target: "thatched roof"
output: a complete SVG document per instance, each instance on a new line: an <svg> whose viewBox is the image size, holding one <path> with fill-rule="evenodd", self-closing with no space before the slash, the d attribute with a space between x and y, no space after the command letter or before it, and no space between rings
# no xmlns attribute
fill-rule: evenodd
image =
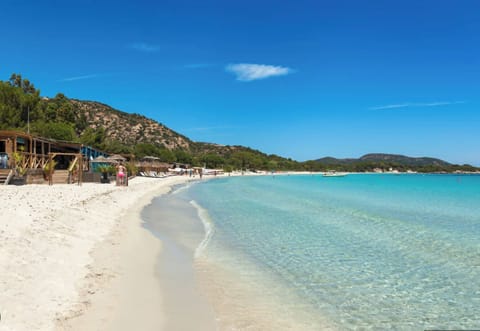
<svg viewBox="0 0 480 331"><path fill-rule="evenodd" d="M118 154L114 154L110 156L106 159L117 161L126 161L126 158Z"/></svg>
<svg viewBox="0 0 480 331"><path fill-rule="evenodd" d="M112 160L103 156L98 156L98 157L92 160L91 161L91 162L98 163L114 163L117 161L113 160Z"/></svg>

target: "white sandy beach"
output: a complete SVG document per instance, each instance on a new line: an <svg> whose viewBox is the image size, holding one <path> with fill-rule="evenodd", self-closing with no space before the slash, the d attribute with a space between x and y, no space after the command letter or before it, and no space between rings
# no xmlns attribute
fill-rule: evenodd
<svg viewBox="0 0 480 331"><path fill-rule="evenodd" d="M164 319L158 280L155 276L155 260L161 249L161 242L141 227L140 211L155 196L168 192L171 186L186 182L190 178L177 176L163 179L139 178L132 179L128 187L117 187L112 184L53 185L4 186L0 188L2 211L0 215L0 330L89 330L122 329L126 330L139 329L145 330L161 328ZM129 305L136 308L136 316L129 315ZM130 285L143 284L136 289Z"/></svg>
<svg viewBox="0 0 480 331"><path fill-rule="evenodd" d="M140 212L155 197L168 192L172 186L199 179L185 176L174 176L162 179L138 177L131 180L129 187L118 187L113 184L86 183L81 186L60 184L51 186L45 185L1 186L2 211L0 215L0 330L161 330L167 325L172 325L172 319L191 325L197 330L216 330L213 313L203 298L197 298L193 290L185 291L185 286L194 288L195 284L184 284L184 279L158 266L162 242L141 226ZM186 320L171 309L165 301L178 297L182 293L182 301L189 302L190 320ZM170 294L169 286L184 289ZM173 269L187 267L169 264Z"/></svg>

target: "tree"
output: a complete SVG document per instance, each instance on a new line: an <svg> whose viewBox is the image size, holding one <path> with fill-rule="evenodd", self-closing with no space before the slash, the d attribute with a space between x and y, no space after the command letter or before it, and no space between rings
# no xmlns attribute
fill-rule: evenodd
<svg viewBox="0 0 480 331"><path fill-rule="evenodd" d="M17 128L23 126L23 122L22 120L21 113L19 110L21 102L20 99L20 93L18 90L3 82L0 82L0 129Z"/></svg>
<svg viewBox="0 0 480 331"><path fill-rule="evenodd" d="M107 152L115 154L131 154L132 152L132 148L128 146L123 144L120 142L116 140L106 140L104 144L102 145L102 149L103 149Z"/></svg>
<svg viewBox="0 0 480 331"><path fill-rule="evenodd" d="M159 149L155 146L151 144L145 143L138 143L134 148L134 153L137 158L142 158L146 156L154 156L159 157Z"/></svg>
<svg viewBox="0 0 480 331"><path fill-rule="evenodd" d="M34 85L27 79L22 79L22 75L13 73L9 79L9 83L12 87L16 87L22 89L24 93L29 94L39 94L39 91L35 89Z"/></svg>
<svg viewBox="0 0 480 331"><path fill-rule="evenodd" d="M225 163L224 159L218 155L214 153L209 153L204 155L203 155L200 160L204 163L207 168L217 168L221 165Z"/></svg>
<svg viewBox="0 0 480 331"><path fill-rule="evenodd" d="M1 122L0 126L3 128L20 128L25 126L25 123L30 122L30 115L35 115L40 98L39 97L39 93L28 80L22 80L21 76L17 75L10 80L12 81L5 83L0 81L0 116Z"/></svg>
<svg viewBox="0 0 480 331"><path fill-rule="evenodd" d="M273 171L278 169L278 163L276 161L272 160L271 160L269 161L268 161L267 165L267 169Z"/></svg>
<svg viewBox="0 0 480 331"><path fill-rule="evenodd" d="M176 149L178 150L174 150L174 154L177 162L179 162L185 164L192 164L193 160L193 156L185 151L180 149Z"/></svg>
<svg viewBox="0 0 480 331"><path fill-rule="evenodd" d="M172 151L165 148L161 148L159 151L159 155L158 155L163 162L175 162L176 160L175 154Z"/></svg>
<svg viewBox="0 0 480 331"><path fill-rule="evenodd" d="M53 139L67 141L76 141L76 134L71 124L65 123L53 123L37 122L32 125L32 132L40 136Z"/></svg>
<svg viewBox="0 0 480 331"><path fill-rule="evenodd" d="M103 148L106 137L105 129L101 127L95 129L91 128L87 128L80 137L79 139L82 144L89 146L99 148Z"/></svg>

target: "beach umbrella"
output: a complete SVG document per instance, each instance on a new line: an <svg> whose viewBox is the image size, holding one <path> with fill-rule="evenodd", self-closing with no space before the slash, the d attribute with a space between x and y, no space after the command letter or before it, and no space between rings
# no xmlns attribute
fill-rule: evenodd
<svg viewBox="0 0 480 331"><path fill-rule="evenodd" d="M118 154L114 154L114 155L109 156L107 159L115 161L126 161L126 158Z"/></svg>
<svg viewBox="0 0 480 331"><path fill-rule="evenodd" d="M109 163L112 161L103 156L98 156L98 157L90 161L90 162L99 163Z"/></svg>

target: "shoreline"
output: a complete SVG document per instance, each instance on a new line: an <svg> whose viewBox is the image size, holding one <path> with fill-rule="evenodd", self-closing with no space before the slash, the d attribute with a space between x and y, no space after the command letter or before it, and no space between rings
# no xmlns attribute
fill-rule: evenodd
<svg viewBox="0 0 480 331"><path fill-rule="evenodd" d="M163 244L143 227L139 214L143 208L151 202L153 198L166 193L175 185L181 185L190 181L200 181L199 177L175 176L161 179L138 177L131 180L128 187L118 187L113 184L85 183L81 186L61 184L51 186L43 185L8 186L2 187L2 212L0 216L0 275L0 292L0 330L67 330L84 329L74 321L82 318L86 324L85 312L107 304L113 310L111 303L100 298L108 295L108 287L129 272L121 269L121 263L139 262L137 256L131 254L125 247L135 247L142 244L141 249L151 252L150 258L144 257L142 268L152 270L150 277L158 283L153 269ZM108 312L106 317L98 317L103 326L112 323L113 316ZM228 175L204 176L203 180L228 177ZM241 175L233 172L232 177Z"/></svg>
<svg viewBox="0 0 480 331"><path fill-rule="evenodd" d="M0 216L0 292L0 330L154 330L171 329L197 320L194 313L207 320L212 318L190 300L192 289L184 290L184 284L199 286L200 291L213 293L214 299L207 302L219 317L216 324L227 329L235 322L224 317L234 311L242 312L242 322L268 330L268 326L288 325L299 329L304 317L291 326L289 321L264 319L257 311L281 311L276 301L256 300L252 306L249 297L259 298L263 295L241 286L243 276L248 280L251 275L239 275L201 257L197 259L183 256L182 266L190 264L198 279L176 268L175 261L178 253L167 253L167 249L177 248L162 237L170 235L164 231L152 231L142 213L157 198L168 200L166 194L176 187L188 187L188 182L199 182L199 177L175 176L161 179L137 177L131 181L129 187L97 184L47 186L43 185L7 186L1 190L4 210ZM246 300L235 306L227 299L226 288L230 296ZM205 176L202 181L229 176ZM174 205L168 205L175 212L183 209ZM178 226L173 222L167 217L167 226ZM210 330L215 328L193 328L186 329ZM171 310L175 304L182 310ZM326 320L323 329L330 328ZM295 316L302 316L301 310ZM302 175L298 173L287 173L293 175Z"/></svg>
<svg viewBox="0 0 480 331"><path fill-rule="evenodd" d="M207 296L202 292L198 282L198 275L195 269L195 251L206 236L202 223L197 219L196 210L189 202L178 198L177 192L181 192L186 186L187 190L190 185L184 185L176 190L171 194L156 197L151 204L144 208L142 214L144 228L162 242L162 253L157 257L156 270L160 277L160 288L165 304L163 310L166 314L164 330L188 330L209 331L218 329L216 322L217 318Z"/></svg>
<svg viewBox="0 0 480 331"><path fill-rule="evenodd" d="M81 318L84 323L90 318L92 329L97 330L117 321L113 309L120 307L118 300L134 301L138 297L138 289L130 287L130 292L109 293L110 287L132 281L131 275L140 268L153 271L143 273L144 289L148 285L160 286L154 272L154 261L161 250L161 242L141 226L140 211L156 196L167 193L172 186L188 182L192 178L176 176L171 178L157 179L136 177L128 187L117 187L112 184L85 183L81 186L71 185L28 185L19 187L9 186L2 188L3 210L0 216L0 248L2 252L0 259L0 292L0 330L77 330L85 329L86 324L76 324ZM159 311L161 292L155 297L150 295L157 291L143 291L143 295L149 295L155 304L152 308L155 317L154 326L161 325L164 317ZM148 253L139 257L134 251L138 243ZM101 315L90 314L93 310L102 311ZM141 326L136 318L134 326Z"/></svg>
<svg viewBox="0 0 480 331"><path fill-rule="evenodd" d="M152 204L154 199L169 193L176 186L182 186L199 179L181 176L164 179L152 179L159 184L156 189L150 191L136 201L134 207L128 210L122 218L118 227L112 231L108 238L99 244L92 250L93 264L93 275L97 275L107 268L116 275L108 282L98 281L94 277L89 281L82 281L82 296L89 299L89 305L82 311L81 315L71 314L66 316L64 322L57 323L56 330L144 330L163 330L171 320L166 293L163 285L165 281L165 275L159 268L160 258L165 255L166 243L158 238L145 227L145 221L142 217L143 210Z"/></svg>

